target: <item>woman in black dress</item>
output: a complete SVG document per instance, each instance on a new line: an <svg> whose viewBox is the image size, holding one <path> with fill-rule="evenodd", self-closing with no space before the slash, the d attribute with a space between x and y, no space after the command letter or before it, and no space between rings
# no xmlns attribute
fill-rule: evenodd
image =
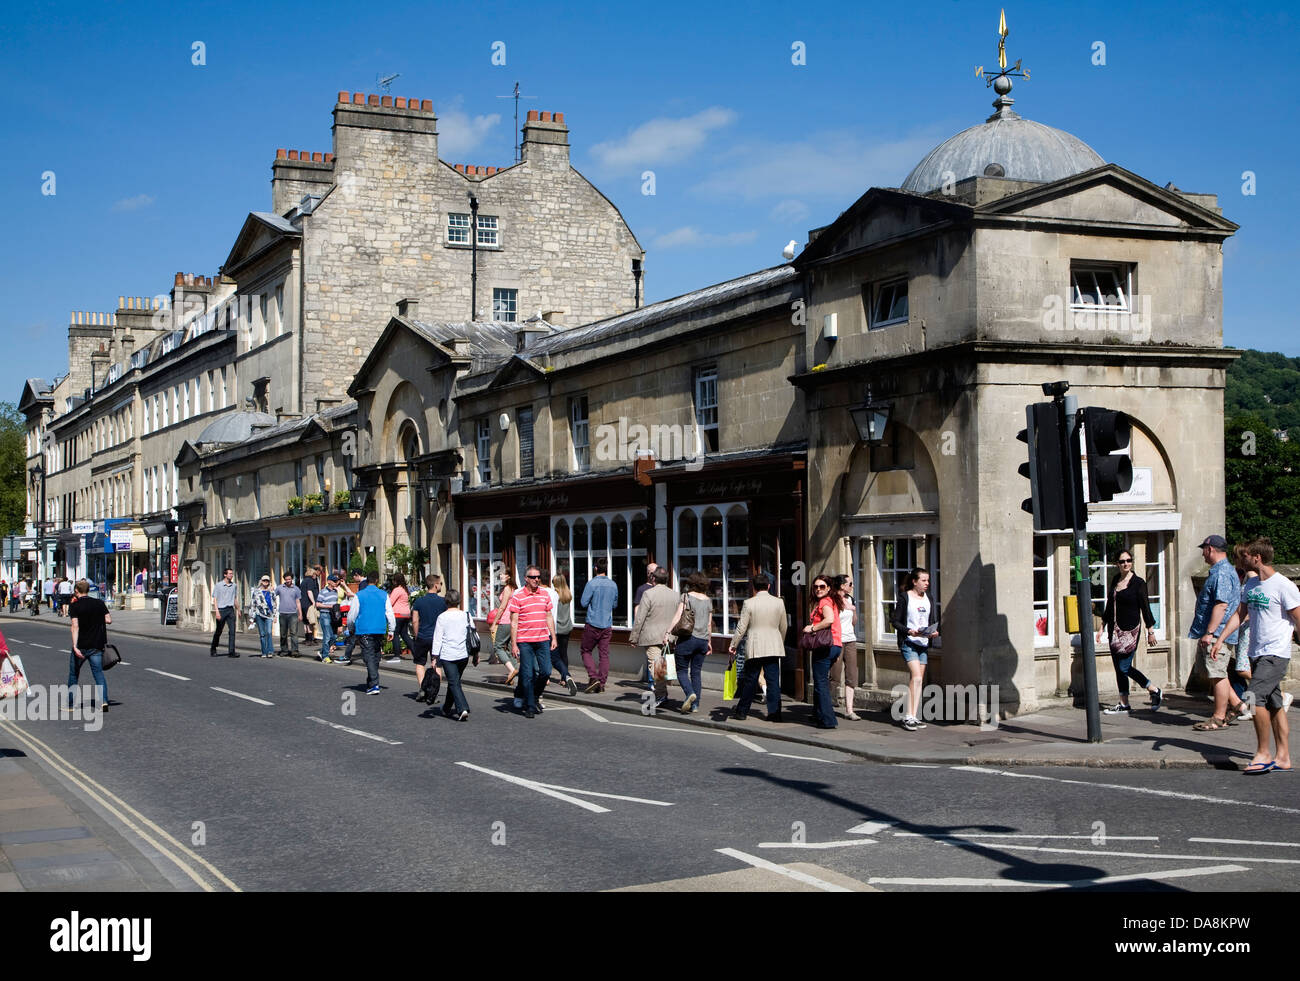
<svg viewBox="0 0 1300 981"><path fill-rule="evenodd" d="M1154 618L1151 612L1145 579L1135 574L1133 555L1129 550L1119 552L1117 562L1119 569L1111 583L1103 616L1103 620L1109 636L1109 645L1116 672L1118 691L1118 703L1104 710L1105 714L1126 714L1130 712L1128 692L1130 678L1149 692L1150 706L1153 711L1161 707L1162 691L1146 678L1134 665L1142 623L1146 624L1148 632L1148 647L1155 642Z"/></svg>

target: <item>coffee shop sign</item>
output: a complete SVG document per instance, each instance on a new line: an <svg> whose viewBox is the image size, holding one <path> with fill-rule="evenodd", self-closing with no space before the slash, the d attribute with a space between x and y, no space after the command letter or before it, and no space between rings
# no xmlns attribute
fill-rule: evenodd
<svg viewBox="0 0 1300 981"><path fill-rule="evenodd" d="M761 494L763 486L762 481L756 478L727 481L702 481L697 485L696 494L701 497L742 497Z"/></svg>
<svg viewBox="0 0 1300 981"><path fill-rule="evenodd" d="M521 495L519 499L519 510L553 510L567 508L569 499L567 493L555 492L557 493L542 493L526 495Z"/></svg>

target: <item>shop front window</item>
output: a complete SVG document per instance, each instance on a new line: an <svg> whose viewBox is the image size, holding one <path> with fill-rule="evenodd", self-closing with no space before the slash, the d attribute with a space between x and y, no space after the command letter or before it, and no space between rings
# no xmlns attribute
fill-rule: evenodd
<svg viewBox="0 0 1300 981"><path fill-rule="evenodd" d="M734 503L715 506L678 508L676 513L673 563L679 590L687 577L696 571L703 571L710 579L710 594L715 609L714 630L723 634L732 634L739 618L743 601L752 594L749 554L750 548L749 523L746 504Z"/></svg>
<svg viewBox="0 0 1300 981"><path fill-rule="evenodd" d="M605 558L607 565L607 574L618 588L619 594L613 617L613 627L626 629L632 620L631 600L637 585L644 581L646 564L646 514L642 511L578 515L553 517L551 541L554 571L566 575L576 598L573 613L575 625L585 624L585 612L579 602L588 582L595 576L594 559Z"/></svg>
<svg viewBox="0 0 1300 981"><path fill-rule="evenodd" d="M462 580L465 584L464 597L465 607L473 617L486 618L494 606L494 564L500 559L501 524L467 524L464 529L462 546L464 565Z"/></svg>

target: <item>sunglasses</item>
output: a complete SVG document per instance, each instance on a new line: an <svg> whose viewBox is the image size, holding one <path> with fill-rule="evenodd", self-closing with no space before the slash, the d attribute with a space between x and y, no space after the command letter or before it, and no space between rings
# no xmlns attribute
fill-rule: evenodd
<svg viewBox="0 0 1300 981"><path fill-rule="evenodd" d="M815 584L814 588L820 590L826 590L830 588L825 584L819 583Z"/></svg>
<svg viewBox="0 0 1300 981"><path fill-rule="evenodd" d="M1132 564L1134 560L1130 559L1121 559L1116 561L1120 564Z"/></svg>

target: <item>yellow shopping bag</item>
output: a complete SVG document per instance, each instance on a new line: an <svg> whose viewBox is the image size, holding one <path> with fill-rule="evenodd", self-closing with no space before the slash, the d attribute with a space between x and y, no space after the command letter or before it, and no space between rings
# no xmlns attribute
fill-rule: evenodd
<svg viewBox="0 0 1300 981"><path fill-rule="evenodd" d="M724 700L729 700L736 697L738 688L736 662L733 660L724 674Z"/></svg>

